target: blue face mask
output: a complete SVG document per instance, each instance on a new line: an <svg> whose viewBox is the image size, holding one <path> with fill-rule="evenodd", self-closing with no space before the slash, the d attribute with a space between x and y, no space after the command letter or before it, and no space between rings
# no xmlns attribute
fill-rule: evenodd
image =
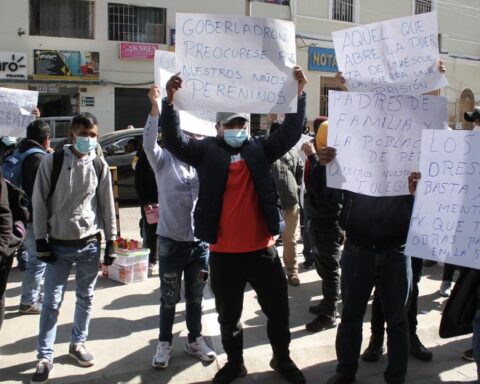
<svg viewBox="0 0 480 384"><path fill-rule="evenodd" d="M83 154L87 154L91 151L95 149L97 145L97 139L96 137L92 138L92 137L77 136L76 139L74 146L77 151Z"/></svg>
<svg viewBox="0 0 480 384"><path fill-rule="evenodd" d="M241 147L248 138L249 137L247 129L243 128L245 129L225 129L223 133L223 137L225 142L230 146L236 148L237 148Z"/></svg>

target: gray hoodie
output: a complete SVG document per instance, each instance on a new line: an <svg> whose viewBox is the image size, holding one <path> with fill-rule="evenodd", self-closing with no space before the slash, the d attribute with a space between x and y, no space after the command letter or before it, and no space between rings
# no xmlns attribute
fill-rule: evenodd
<svg viewBox="0 0 480 384"><path fill-rule="evenodd" d="M61 170L53 196L49 199L51 173L53 164L53 154L46 155L39 168L35 182L32 199L33 211L33 228L36 240L49 237L60 240L77 240L94 235L103 229L107 241L113 239L117 233L114 203L111 179L108 165L102 157L101 159L104 164L102 173L98 178L92 161L96 156L95 151L91 151L89 155L79 158L74 155L69 145L64 145L65 154Z"/></svg>

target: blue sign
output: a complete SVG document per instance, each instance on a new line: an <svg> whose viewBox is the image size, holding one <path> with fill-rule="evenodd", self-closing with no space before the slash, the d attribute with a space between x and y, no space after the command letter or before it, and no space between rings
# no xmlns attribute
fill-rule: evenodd
<svg viewBox="0 0 480 384"><path fill-rule="evenodd" d="M308 53L308 71L313 71L338 72L335 50L331 48L326 48L314 47L310 46Z"/></svg>

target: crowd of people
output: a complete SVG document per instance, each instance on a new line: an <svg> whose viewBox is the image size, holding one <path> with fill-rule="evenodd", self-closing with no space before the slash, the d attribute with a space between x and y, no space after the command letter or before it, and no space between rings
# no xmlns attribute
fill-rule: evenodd
<svg viewBox="0 0 480 384"><path fill-rule="evenodd" d="M185 285L187 339L184 351L206 362L216 360L216 353L202 333L202 304L204 287L209 281L214 296L223 347L228 359L211 380L216 384L227 384L247 374L243 356L243 329L240 321L246 285L250 284L267 319L266 331L273 351L269 366L290 383L303 384L307 380L290 356L290 342L288 286L300 286L297 242L303 237L306 270L314 265L321 280L322 300L309 308L316 318L305 325L308 332L320 332L338 326L336 339L337 373L327 380L328 384L354 384L361 350L363 318L373 290L371 340L361 359L371 362L377 361L384 351L384 336L386 323L388 363L384 376L387 383L405 384L409 353L420 360L429 361L434 357L417 336L417 304L423 260L405 255L404 251L419 173L409 175L409 195L390 197L374 197L327 187L326 165L336 157L335 149L327 146L328 118L323 115L314 120L311 140L306 140L299 151L293 148L305 132L306 77L301 67L295 66L292 73L298 84L298 112L286 114L283 122L272 124L268 137L251 137L249 113L217 112L215 137L201 135L192 127L184 126L175 107L176 92L183 86L181 77L174 74L167 83L165 95L158 86L152 86L148 94L151 109L144 129L142 148L130 143L131 151L136 151L135 182L140 204L144 242L150 250L149 263L151 272L158 270L160 285L160 305L158 342L152 360L152 367L166 369L174 352L172 345L176 306L181 299L181 280ZM47 123L35 119L27 128L26 137L18 144L11 138L2 139L3 171L0 186L0 328L4 317L6 285L14 254L24 247L27 257L19 307L21 314L40 314L37 350L38 361L30 383L47 383L53 367L57 320L71 269L75 263L76 300L69 353L81 366L91 367L96 360L86 346L99 264L111 265L115 258L114 241L117 231L111 178L107 164L98 149L98 122L92 114L84 113L72 119L70 143L54 153L50 148L50 131ZM472 349L465 352L465 358L480 362L480 274L464 269L457 288L449 292L455 267L446 265L440 293L454 300L463 284L463 290L475 294L472 300L478 310L471 310L470 326L461 328L474 333ZM480 125L480 108L476 108L466 119ZM283 244L283 267L278 254L276 241ZM100 253L103 233L105 243L103 262ZM18 208L24 208L25 218L18 215Z"/></svg>

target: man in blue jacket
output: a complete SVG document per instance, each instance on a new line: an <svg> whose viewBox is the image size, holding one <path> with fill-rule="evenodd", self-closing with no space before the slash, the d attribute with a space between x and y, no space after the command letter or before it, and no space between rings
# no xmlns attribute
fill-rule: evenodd
<svg viewBox="0 0 480 384"><path fill-rule="evenodd" d="M272 237L282 232L284 223L274 182L271 173L271 164L288 151L300 139L305 112L305 97L303 90L306 83L306 78L301 68L296 66L293 73L298 83L298 108L296 114L287 114L284 122L275 135L261 139L249 138L249 114L221 112L217 114L217 124L218 136L200 141L190 140L180 129L179 115L173 108L174 96L183 83L179 76L173 76L167 83L167 98L163 102L161 118L162 133L166 148L182 161L196 168L200 182L199 195L194 214L195 236L210 244L211 285L215 298L224 349L229 361L218 371L213 380L214 384L227 384L247 374L243 361L243 336L240 321L242 311L244 290L248 281L257 294L259 302L268 319L267 332L274 353L270 365L290 383L305 384L305 378L290 357L289 347L290 341L287 283Z"/></svg>

